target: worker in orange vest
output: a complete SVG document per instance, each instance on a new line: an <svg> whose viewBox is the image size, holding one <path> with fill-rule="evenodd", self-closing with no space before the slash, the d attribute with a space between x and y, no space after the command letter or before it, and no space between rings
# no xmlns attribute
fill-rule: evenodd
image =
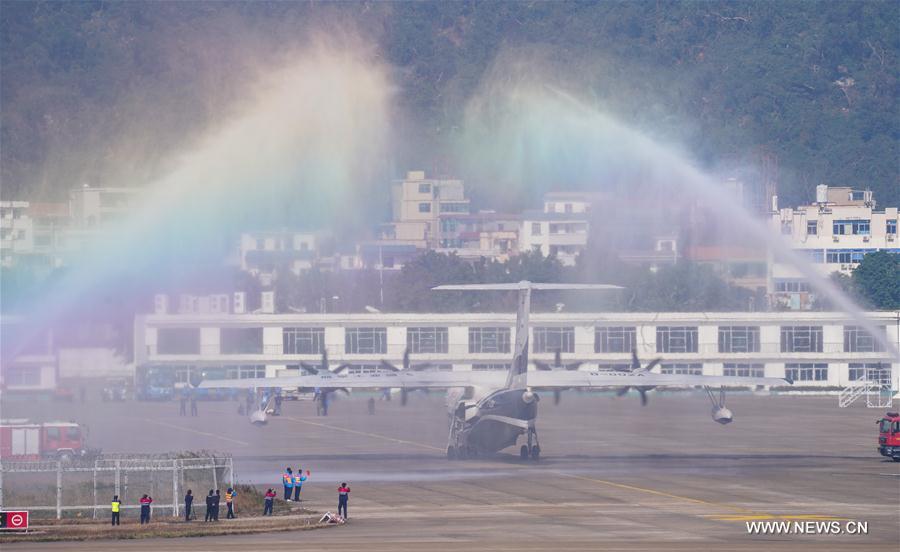
<svg viewBox="0 0 900 552"><path fill-rule="evenodd" d="M294 481L292 469L293 468L287 467L285 472L282 476L284 491L284 501L291 501L291 497L294 484Z"/></svg>
<svg viewBox="0 0 900 552"><path fill-rule="evenodd" d="M300 502L300 495L302 487L303 482L305 482L310 474L308 469L305 476L303 475L302 468L298 467L298 470L294 477L294 502Z"/></svg>
<svg viewBox="0 0 900 552"><path fill-rule="evenodd" d="M227 508L227 512L226 519L233 519L235 518L233 506L234 497L238 494L230 487L226 490L225 499Z"/></svg>

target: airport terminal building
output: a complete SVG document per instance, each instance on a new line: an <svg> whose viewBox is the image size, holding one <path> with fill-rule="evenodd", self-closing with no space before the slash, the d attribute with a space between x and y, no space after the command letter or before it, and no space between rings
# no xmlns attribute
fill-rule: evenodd
<svg viewBox="0 0 900 552"><path fill-rule="evenodd" d="M200 369L210 378L275 377L297 373L300 361L318 365L326 351L332 368L348 363L350 371L378 370L382 358L400 367L404 350L409 349L413 363L428 363L439 370L506 370L515 340L515 315L511 313L405 314L212 314L152 314L135 317L135 363L138 371L156 370L174 373L175 381L185 381L191 369ZM627 367L633 347L644 362L661 356L661 373L789 377L799 386L843 387L867 374L878 373L897 390L900 365L892 362L885 346L843 312L786 312L682 313L532 313L530 343L532 359L552 363L558 349L565 364L582 360L581 370L613 370ZM865 315L895 347L900 347L900 312L870 312Z"/></svg>

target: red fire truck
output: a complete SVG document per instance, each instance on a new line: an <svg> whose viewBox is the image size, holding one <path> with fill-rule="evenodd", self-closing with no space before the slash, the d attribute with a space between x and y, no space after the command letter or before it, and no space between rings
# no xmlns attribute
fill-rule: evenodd
<svg viewBox="0 0 900 552"><path fill-rule="evenodd" d="M876 422L879 426L879 446L878 450L881 455L892 458L896 462L900 462L900 413L896 412L887 412L885 417Z"/></svg>
<svg viewBox="0 0 900 552"><path fill-rule="evenodd" d="M32 423L26 420L3 420L0 424L0 458L7 460L28 460L51 459L71 460L86 455L84 428L75 422L60 422Z"/></svg>

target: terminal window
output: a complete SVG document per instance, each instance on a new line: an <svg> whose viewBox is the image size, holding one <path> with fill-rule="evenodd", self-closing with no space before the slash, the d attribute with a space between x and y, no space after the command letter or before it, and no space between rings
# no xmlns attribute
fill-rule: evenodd
<svg viewBox="0 0 900 552"><path fill-rule="evenodd" d="M265 377L265 365L242 365L240 366L226 366L225 375L226 379L238 379L261 378Z"/></svg>
<svg viewBox="0 0 900 552"><path fill-rule="evenodd" d="M345 353L350 354L385 354L387 338L386 335L386 328L382 327L364 327L360 328L347 328L345 332Z"/></svg>
<svg viewBox="0 0 900 552"><path fill-rule="evenodd" d="M883 352L885 347L869 332L865 328L858 326L844 326L844 352ZM886 329L881 326L880 330L883 335Z"/></svg>
<svg viewBox="0 0 900 552"><path fill-rule="evenodd" d="M410 353L448 353L448 327L410 327L407 331L407 348Z"/></svg>
<svg viewBox="0 0 900 552"><path fill-rule="evenodd" d="M661 365L661 373L664 374L691 375L702 375L702 363L666 363Z"/></svg>
<svg viewBox="0 0 900 552"><path fill-rule="evenodd" d="M534 327L534 344L533 351L536 353L542 353L559 351L565 353L570 353L574 352L574 327Z"/></svg>
<svg viewBox="0 0 900 552"><path fill-rule="evenodd" d="M594 353L627 353L636 348L636 327L604 327L595 327Z"/></svg>
<svg viewBox="0 0 900 552"><path fill-rule="evenodd" d="M469 330L469 353L510 353L510 340L511 332L509 327L471 327Z"/></svg>
<svg viewBox="0 0 900 552"><path fill-rule="evenodd" d="M321 354L324 350L324 327L312 327L310 328L284 328L283 333L283 354Z"/></svg>
<svg viewBox="0 0 900 552"><path fill-rule="evenodd" d="M718 351L724 353L747 353L760 351L760 330L758 326L724 326L718 328Z"/></svg>
<svg viewBox="0 0 900 552"><path fill-rule="evenodd" d="M764 366L760 363L725 363L723 366L723 375L726 376L749 377L764 377Z"/></svg>
<svg viewBox="0 0 900 552"><path fill-rule="evenodd" d="M161 328L157 330L157 354L200 354L200 332L199 328Z"/></svg>
<svg viewBox="0 0 900 552"><path fill-rule="evenodd" d="M790 363L785 365L785 377L795 381L827 381L828 377L828 365L824 363Z"/></svg>
<svg viewBox="0 0 900 552"><path fill-rule="evenodd" d="M347 373L355 375L368 374L376 374L385 370L379 365L377 364L350 364L347 368Z"/></svg>
<svg viewBox="0 0 900 552"><path fill-rule="evenodd" d="M821 326L781 326L781 352L822 352L823 348L823 331Z"/></svg>
<svg viewBox="0 0 900 552"><path fill-rule="evenodd" d="M884 363L874 362L872 363L850 363L848 367L848 376L850 381L854 381L862 379L866 379L885 384L889 384L891 376L890 363Z"/></svg>
<svg viewBox="0 0 900 552"><path fill-rule="evenodd" d="M472 371L509 371L510 363L478 363L472 365Z"/></svg>
<svg viewBox="0 0 900 552"><path fill-rule="evenodd" d="M697 327L681 327L659 326L656 331L656 336L657 352L674 353L693 353L698 351L698 331Z"/></svg>
<svg viewBox="0 0 900 552"><path fill-rule="evenodd" d="M807 282L799 280L776 280L775 285L775 291L788 293L795 292L809 292L809 286Z"/></svg>
<svg viewBox="0 0 900 552"><path fill-rule="evenodd" d="M220 349L222 354L261 354L263 350L263 345L262 328L222 328L220 335Z"/></svg>

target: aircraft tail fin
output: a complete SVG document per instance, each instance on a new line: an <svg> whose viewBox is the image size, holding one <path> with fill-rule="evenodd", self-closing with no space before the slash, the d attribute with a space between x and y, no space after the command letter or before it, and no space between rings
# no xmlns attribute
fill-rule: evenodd
<svg viewBox="0 0 900 552"><path fill-rule="evenodd" d="M613 290L624 289L619 286L603 284L534 283L527 281L522 281L515 283L474 284L443 285L432 288L441 291L518 291L515 339L515 345L506 383L506 388L527 388L529 325L531 290Z"/></svg>

